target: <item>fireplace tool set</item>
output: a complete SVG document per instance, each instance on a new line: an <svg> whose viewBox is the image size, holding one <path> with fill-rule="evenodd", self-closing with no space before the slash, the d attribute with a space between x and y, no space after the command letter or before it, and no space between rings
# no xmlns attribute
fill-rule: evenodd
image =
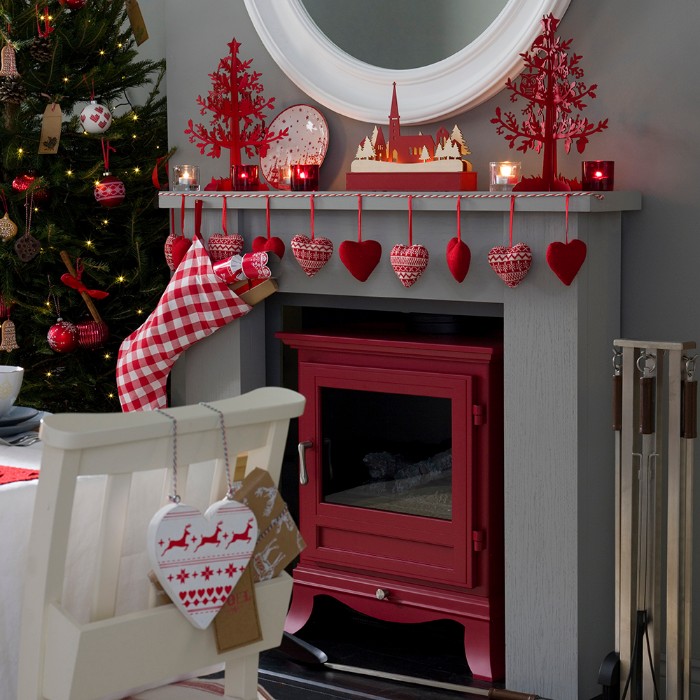
<svg viewBox="0 0 700 700"><path fill-rule="evenodd" d="M692 510L694 441L697 435L697 382L695 378L695 342L663 343L615 340L613 360L613 428L615 432L615 600L616 614L615 635L616 651L610 653L603 662L599 675L604 700L655 700L661 697L658 672L662 644L665 640L665 697L669 700L690 700L692 579Z"/></svg>

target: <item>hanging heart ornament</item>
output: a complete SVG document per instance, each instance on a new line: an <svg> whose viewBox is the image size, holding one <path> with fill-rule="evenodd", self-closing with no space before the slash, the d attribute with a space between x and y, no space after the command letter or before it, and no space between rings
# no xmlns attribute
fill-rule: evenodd
<svg viewBox="0 0 700 700"><path fill-rule="evenodd" d="M252 240L252 252L271 252L277 255L281 259L284 255L286 248L284 243L281 238L274 236L270 237L258 236Z"/></svg>
<svg viewBox="0 0 700 700"><path fill-rule="evenodd" d="M333 244L331 240L323 237L311 238L302 234L298 234L293 237L291 241L291 248L294 256L308 277L313 277L328 261L331 257L333 252Z"/></svg>
<svg viewBox="0 0 700 700"><path fill-rule="evenodd" d="M230 234L217 233L210 236L208 240L209 255L213 263L242 253L244 245L244 238L239 234Z"/></svg>
<svg viewBox="0 0 700 700"><path fill-rule="evenodd" d="M448 267L455 280L460 283L464 280L469 270L471 259L471 252L467 244L456 237L452 237L448 242L446 250L446 258Z"/></svg>
<svg viewBox="0 0 700 700"><path fill-rule="evenodd" d="M530 268L532 261L531 249L525 243L519 243L510 247L498 246L491 249L488 255L488 260L489 264L496 273L505 283L509 287L514 288L524 279Z"/></svg>
<svg viewBox="0 0 700 700"><path fill-rule="evenodd" d="M380 243L374 240L355 241L351 240L346 240L341 243L339 247L339 256L341 260L350 273L357 279L362 282L366 281L376 267L380 260L382 252L382 248Z"/></svg>
<svg viewBox="0 0 700 700"><path fill-rule="evenodd" d="M427 249L423 246L419 244L414 244L409 246L398 244L392 248L390 255L390 261L395 273L405 288L410 288L420 277L426 268L429 260L429 254Z"/></svg>
<svg viewBox="0 0 700 700"><path fill-rule="evenodd" d="M211 505L203 516L198 509L182 504L169 504L158 511L150 522L147 535L147 550L156 577L172 601L194 627L206 629L224 604L252 558L258 537L258 525L253 511L243 504L233 500L224 500Z"/></svg>
<svg viewBox="0 0 700 700"><path fill-rule="evenodd" d="M546 253L546 259L549 266L566 287L571 284L584 262L587 254L587 247L585 243L579 239L573 239L565 243L557 241L551 243L548 247Z"/></svg>

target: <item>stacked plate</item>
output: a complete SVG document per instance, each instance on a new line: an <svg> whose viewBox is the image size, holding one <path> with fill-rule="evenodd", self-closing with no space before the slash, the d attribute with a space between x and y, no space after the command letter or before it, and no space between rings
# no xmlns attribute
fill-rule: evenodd
<svg viewBox="0 0 700 700"><path fill-rule="evenodd" d="M0 418L0 437L5 438L21 434L26 432L38 430L42 418L44 414L43 412L30 407L14 406L10 411Z"/></svg>

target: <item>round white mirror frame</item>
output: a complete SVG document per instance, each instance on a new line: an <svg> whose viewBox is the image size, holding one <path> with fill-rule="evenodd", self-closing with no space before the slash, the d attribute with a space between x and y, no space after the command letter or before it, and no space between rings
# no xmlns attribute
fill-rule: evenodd
<svg viewBox="0 0 700 700"><path fill-rule="evenodd" d="M516 76L522 69L521 53L527 51L541 30L541 18L550 13L561 19L571 0L511 0L490 26L474 41L457 53L439 62L416 69L390 70L366 64L342 51L319 30L299 0L244 0L251 19L263 43L277 64L296 85L317 102L347 117L370 123L387 123L390 105L392 83L396 82L402 124L415 124L436 121L475 107L503 89L507 78Z"/></svg>

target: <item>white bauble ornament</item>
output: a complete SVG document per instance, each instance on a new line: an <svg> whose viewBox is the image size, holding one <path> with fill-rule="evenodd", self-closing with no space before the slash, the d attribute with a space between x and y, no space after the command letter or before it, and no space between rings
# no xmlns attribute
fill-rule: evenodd
<svg viewBox="0 0 700 700"><path fill-rule="evenodd" d="M104 106L93 100L82 110L80 117L80 122L86 132L92 134L97 134L105 132L110 126L112 122L112 116L109 110Z"/></svg>

